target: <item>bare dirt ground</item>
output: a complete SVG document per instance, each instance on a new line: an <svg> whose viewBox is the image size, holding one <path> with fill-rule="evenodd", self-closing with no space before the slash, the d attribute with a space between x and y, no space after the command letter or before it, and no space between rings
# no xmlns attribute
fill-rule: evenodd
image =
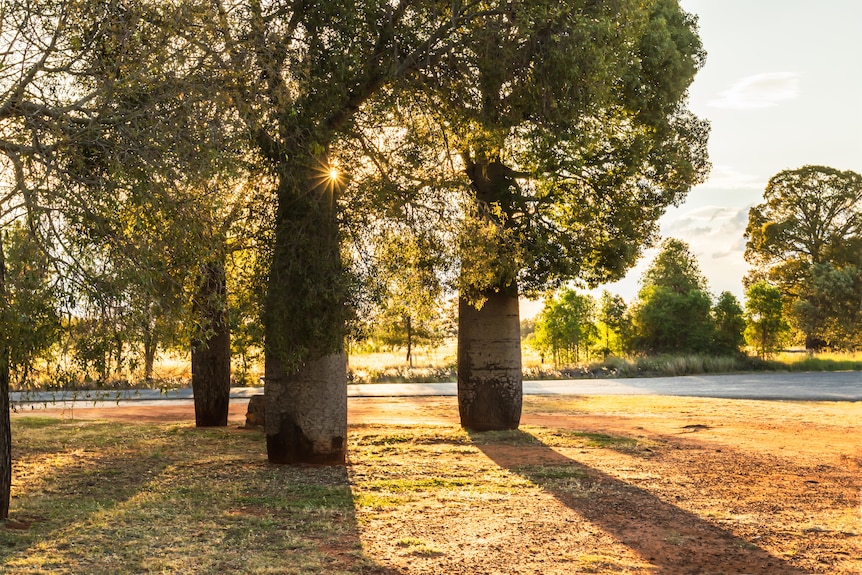
<svg viewBox="0 0 862 575"><path fill-rule="evenodd" d="M588 573L687 574L862 574L862 403L775 402L657 397L526 397L521 431L504 434L470 434L467 443L453 443L445 450L433 446L440 434L458 432L456 398L351 398L348 416L355 445L380 445L377 451L362 450L362 458L375 458L374 466L352 454L348 472L362 497L383 496L373 482L380 475L438 478L436 470L446 469L447 487L401 498L395 503L357 503L356 521L369 573L404 574ZM74 410L74 417L143 421L193 420L192 405ZM231 425L244 423L245 405L231 407ZM417 441L409 429L425 429L427 441ZM410 449L395 445L405 433ZM491 488L477 488L482 477ZM464 474L461 484L451 478Z"/></svg>

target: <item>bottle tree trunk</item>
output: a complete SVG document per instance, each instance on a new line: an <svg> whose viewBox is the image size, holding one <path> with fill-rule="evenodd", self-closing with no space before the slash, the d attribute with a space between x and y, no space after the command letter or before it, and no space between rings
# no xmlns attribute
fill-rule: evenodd
<svg viewBox="0 0 862 575"><path fill-rule="evenodd" d="M507 273L500 272L512 266L504 246L491 246L488 252L496 254L488 265L497 268L499 278L510 278L478 290L481 297L459 298L458 341L458 401L462 427L477 430L494 430L515 429L519 426L522 404L522 381L518 287L516 279L517 270L509 269ZM497 158L474 161L466 152L463 157L475 196L478 216L504 230L512 224L513 202L517 194L516 175ZM471 303L473 299L485 300L480 307ZM462 268L462 273L469 277L471 270Z"/></svg>
<svg viewBox="0 0 862 575"><path fill-rule="evenodd" d="M499 291L486 293L487 299L480 309L462 297L459 302L458 356L457 364L458 400L461 425L466 428L479 431L517 429L519 425L522 405L522 369L521 360L519 306L517 286L513 284Z"/></svg>
<svg viewBox="0 0 862 575"><path fill-rule="evenodd" d="M273 251L264 315L265 339L265 415L268 459L273 463L344 463L346 454L347 414L347 366L344 344L346 312L346 285L341 255L334 182L316 173L315 165L327 165L318 159L310 162L310 166L287 166L280 179Z"/></svg>
<svg viewBox="0 0 862 575"><path fill-rule="evenodd" d="M231 358L230 343L230 332L226 299L226 277L223 260L209 262L203 266L201 280L195 303L195 313L200 324L198 328L198 336L193 339L191 347L192 385L194 398L196 427L227 426L230 392L230 362Z"/></svg>
<svg viewBox="0 0 862 575"><path fill-rule="evenodd" d="M0 231L0 522L8 519L11 494L12 463L11 450L11 429L9 391L10 372L9 363L9 350L6 335L7 331L3 325L6 319L6 303L5 261L2 238L2 231Z"/></svg>

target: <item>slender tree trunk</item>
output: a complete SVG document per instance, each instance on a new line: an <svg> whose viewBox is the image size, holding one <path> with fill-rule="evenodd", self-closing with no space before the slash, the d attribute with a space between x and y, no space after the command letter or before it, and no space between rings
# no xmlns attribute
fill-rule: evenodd
<svg viewBox="0 0 862 575"><path fill-rule="evenodd" d="M519 303L516 284L499 291L486 294L487 300L479 310L462 297L459 302L458 366L458 398L461 423L463 427L479 431L490 430L516 429L519 425L522 405L522 375L520 339Z"/></svg>
<svg viewBox="0 0 862 575"><path fill-rule="evenodd" d="M230 388L230 363L231 359L230 342L230 331L226 298L226 275L223 261L219 260L205 263L202 270L202 276L195 304L196 319L200 322L199 335L192 341L191 350L192 384L194 398L196 427L226 426L228 419Z"/></svg>
<svg viewBox="0 0 862 575"><path fill-rule="evenodd" d="M9 350L6 335L7 331L4 325L7 318L6 307L5 259L2 239L2 231L0 231L0 521L7 520L9 513L11 490L11 471L12 467L11 446L11 431L9 389L10 374L9 363Z"/></svg>
<svg viewBox="0 0 862 575"><path fill-rule="evenodd" d="M346 454L347 412L346 363L344 344L346 313L346 284L342 263L334 184L316 176L313 160L309 166L284 166L280 181L274 245L264 315L266 344L265 355L265 399L267 449L269 461L275 463L344 463Z"/></svg>
<svg viewBox="0 0 862 575"><path fill-rule="evenodd" d="M144 377L147 382L151 381L153 378L154 364L157 344L154 330L149 326L145 326L144 343Z"/></svg>
<svg viewBox="0 0 862 575"><path fill-rule="evenodd" d="M410 316L406 316L405 320L406 322L407 339L406 350L406 360L410 368L414 367L413 366L412 357L412 322Z"/></svg>

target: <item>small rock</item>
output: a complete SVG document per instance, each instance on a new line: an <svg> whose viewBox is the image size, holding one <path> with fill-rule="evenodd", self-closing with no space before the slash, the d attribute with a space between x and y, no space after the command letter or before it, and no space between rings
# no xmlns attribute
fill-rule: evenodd
<svg viewBox="0 0 862 575"><path fill-rule="evenodd" d="M256 394L251 397L248 405L245 428L265 427L265 403L263 394Z"/></svg>

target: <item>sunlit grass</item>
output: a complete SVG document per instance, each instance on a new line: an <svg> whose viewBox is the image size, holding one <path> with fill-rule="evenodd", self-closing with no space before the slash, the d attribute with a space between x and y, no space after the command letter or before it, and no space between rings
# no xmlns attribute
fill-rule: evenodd
<svg viewBox="0 0 862 575"><path fill-rule="evenodd" d="M862 371L862 352L848 352L844 353L828 352L814 354L802 353L782 353L773 358L769 363L794 371Z"/></svg>
<svg viewBox="0 0 862 575"><path fill-rule="evenodd" d="M862 352L850 353L782 353L766 360L750 356L718 356L698 354L639 356L626 357L612 356L599 360L594 359L576 364L560 366L545 361L529 346L522 346L523 379L532 380L576 379L582 378L675 376L763 371L862 371ZM408 366L403 349L386 352L362 353L354 350L348 357L348 382L355 383L455 382L457 378L456 366L457 346L455 338L436 348L419 348L413 352L413 367ZM147 382L131 378L112 382L104 389L151 388L170 389L190 386L190 358L180 355L164 355L156 362L153 381ZM238 386L259 385L263 370L262 361L244 366L241 374L236 363L232 383ZM43 378L33 384L33 389L57 389L58 386Z"/></svg>
<svg viewBox="0 0 862 575"><path fill-rule="evenodd" d="M20 528L0 530L0 572L16 575L40 572L98 574L214 573L324 573L345 574L384 573L391 562L441 559L443 566L459 560L455 546L436 531L440 517L471 518L474 511L487 508L483 521L492 521L495 508L538 529L562 508L548 504L549 498L570 501L600 497L607 486L591 480L596 460L617 456L625 462L626 473L659 464L678 449L668 439L601 430L585 430L526 425L519 430L470 433L455 425L351 425L347 467L275 466L267 464L262 432L233 429L195 429L190 423L134 424L13 416L14 476L12 518ZM706 399L537 397L525 401L526 414L630 414L702 413L707 407L732 416L731 401ZM749 420L765 413L823 423L831 412L845 415L857 408L848 404L782 404L780 415L773 404L745 401L743 419ZM858 505L849 504L810 513L794 535L800 539L837 530L855 534ZM606 550L600 555L590 555L596 541L589 540L581 547L565 547L565 561L579 562L602 575L624 572L629 559ZM735 516L712 508L703 517L716 521ZM678 489L686 489L690 481L670 478ZM687 435L680 445L694 450ZM672 475L686 470L664 469Z"/></svg>

